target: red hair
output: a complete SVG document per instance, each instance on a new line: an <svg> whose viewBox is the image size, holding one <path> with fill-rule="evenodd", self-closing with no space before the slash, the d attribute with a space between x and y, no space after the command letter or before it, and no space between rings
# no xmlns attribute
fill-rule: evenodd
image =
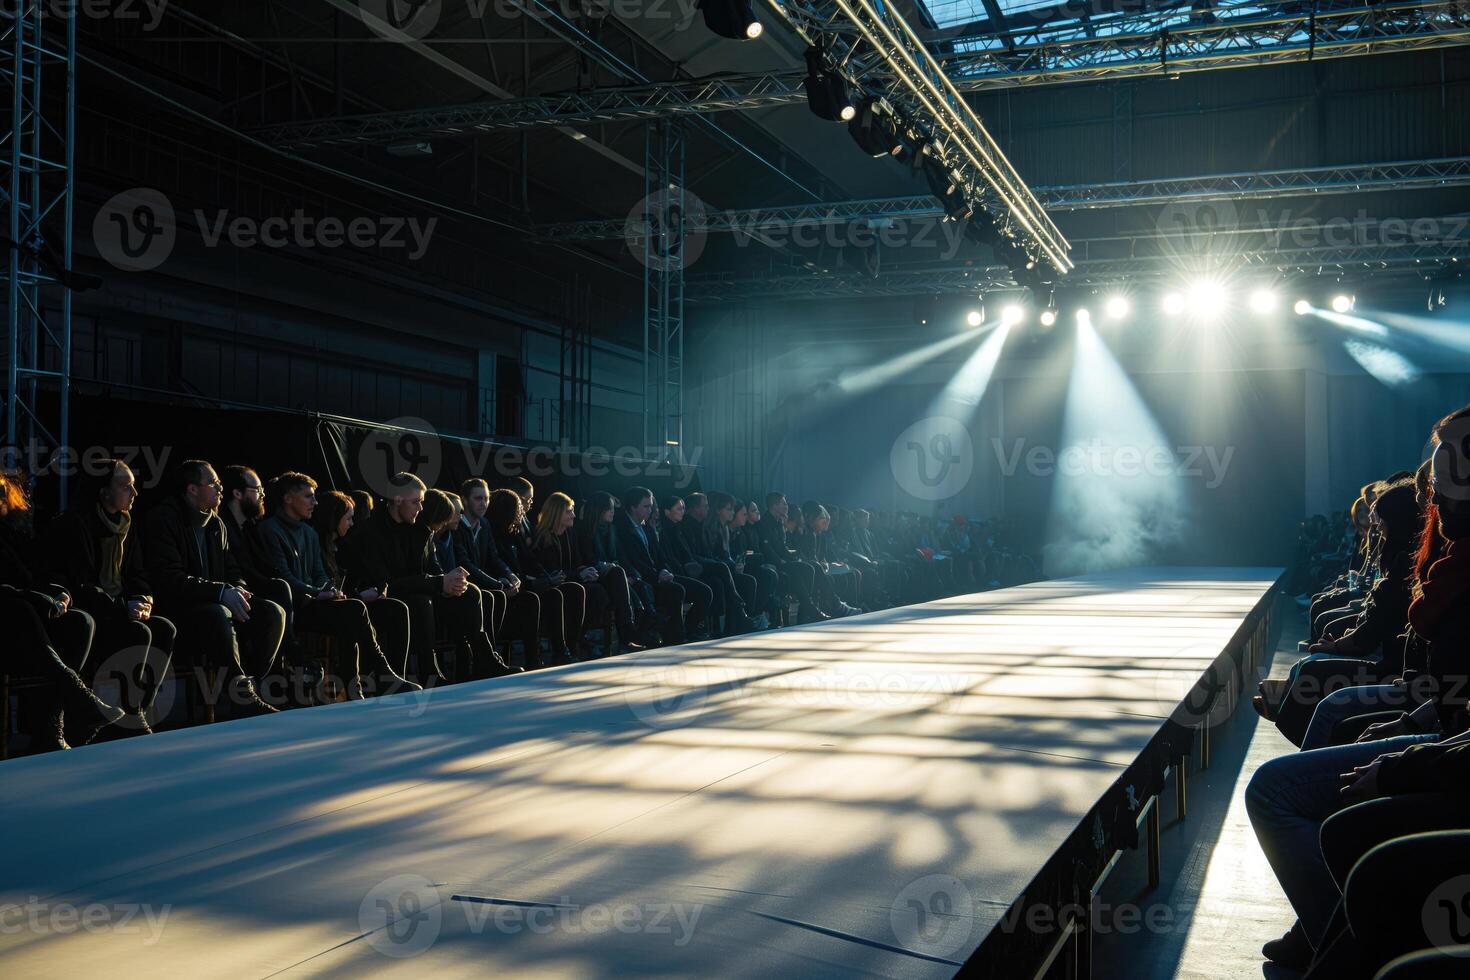
<svg viewBox="0 0 1470 980"><path fill-rule="evenodd" d="M1422 584L1431 565L1442 556L1444 543L1438 528L1438 507L1431 501L1426 506L1424 512L1424 521L1414 562L1412 585L1412 594L1415 599L1422 595Z"/></svg>

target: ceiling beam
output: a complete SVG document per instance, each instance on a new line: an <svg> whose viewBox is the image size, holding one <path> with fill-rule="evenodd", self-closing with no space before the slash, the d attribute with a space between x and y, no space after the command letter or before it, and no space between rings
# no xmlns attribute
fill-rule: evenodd
<svg viewBox="0 0 1470 980"><path fill-rule="evenodd" d="M1470 156L1431 160L1391 162L1078 185L1045 186L1032 189L1048 212L1187 203L1191 204L1364 192L1445 188L1470 186ZM912 219L940 217L943 213L931 195L902 196L764 208L691 212L689 232L772 233L807 224L834 224L873 219ZM624 240L630 234L624 218L543 225L536 229L537 236L550 241Z"/></svg>
<svg viewBox="0 0 1470 980"><path fill-rule="evenodd" d="M1341 10L1303 10L1273 14L1237 14L1220 7L1220 20L1209 24L1190 24L1188 10L1124 14L1092 22L1098 36L1073 31L1009 48L995 38L971 39L972 49L939 56L946 74L960 92L1124 78L1173 77L1186 73L1443 48L1470 44L1470 14L1461 0L1440 0L1425 4L1387 3ZM506 94L498 101L342 116L262 127L252 135L281 147L385 143L407 138L456 138L490 130L569 126L770 107L804 102L803 73L783 71L716 76L516 98Z"/></svg>

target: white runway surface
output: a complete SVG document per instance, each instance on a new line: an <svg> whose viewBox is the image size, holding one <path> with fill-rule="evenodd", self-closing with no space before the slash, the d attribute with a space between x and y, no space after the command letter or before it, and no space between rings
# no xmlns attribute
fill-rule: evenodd
<svg viewBox="0 0 1470 980"><path fill-rule="evenodd" d="M1273 568L1151 568L1062 580L404 696L292 712L0 763L0 975L10 977L467 976L951 976L1222 651L1280 574Z"/></svg>

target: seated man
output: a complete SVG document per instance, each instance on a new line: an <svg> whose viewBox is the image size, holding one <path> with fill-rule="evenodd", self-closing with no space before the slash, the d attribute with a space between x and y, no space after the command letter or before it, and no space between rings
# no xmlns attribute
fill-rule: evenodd
<svg viewBox="0 0 1470 980"><path fill-rule="evenodd" d="M229 546L227 532L217 513L223 487L209 462L190 459L173 472L174 492L146 515L143 538L145 566L161 612L177 625L179 649L195 650L205 666L223 668L237 714L257 715L276 711L260 699L255 682L273 666L285 631L285 610L273 601L253 596Z"/></svg>
<svg viewBox="0 0 1470 980"><path fill-rule="evenodd" d="M122 726L150 732L149 712L169 668L176 631L169 619L152 614L153 600L144 572L139 535L131 533L132 506L137 496L133 473L123 461L112 458L82 473L73 507L53 521L42 537L38 561L44 577L67 588L74 607L93 616L96 628L91 661L104 666L111 676L97 676L94 681L117 680L124 707L131 716Z"/></svg>
<svg viewBox="0 0 1470 980"><path fill-rule="evenodd" d="M533 591L524 588L521 579L498 552L494 534L485 519L490 497L488 485L483 479L473 478L462 483L460 494L464 508L458 523L451 532L457 564L468 572L470 582L483 590L499 591L507 598L501 606L503 621L494 624L493 635L503 641L519 641L528 665L534 663L538 656L542 610L539 596Z"/></svg>
<svg viewBox="0 0 1470 980"><path fill-rule="evenodd" d="M427 488L416 475L404 471L390 479L391 496L354 535L348 572L358 581L378 584L380 593L404 602L409 607L411 647L420 677L448 681L436 661L433 645L439 623L456 645L459 655L473 665L469 673L476 678L519 672L521 668L508 666L496 652L484 626L484 605L479 588L470 582L463 566L445 571L437 559L429 527L419 521Z"/></svg>
<svg viewBox="0 0 1470 980"><path fill-rule="evenodd" d="M819 622L830 618L818 608L815 601L816 575L815 567L801 560L788 538L785 525L788 515L788 501L782 492L772 491L766 497L766 517L758 523L760 553L763 559L777 569L784 594L798 601L798 622L803 623Z"/></svg>
<svg viewBox="0 0 1470 980"><path fill-rule="evenodd" d="M365 602L344 595L339 585L327 575L319 537L309 522L316 507L316 483L307 475L290 471L273 479L266 493L269 516L259 525L259 539L269 573L289 583L295 610L295 626L299 631L330 634L349 649L356 648L356 656L344 664L343 672L350 698L363 698L361 672L375 679L370 691L388 693L423 689L398 675L380 645Z"/></svg>
<svg viewBox="0 0 1470 980"><path fill-rule="evenodd" d="M286 626L283 649L288 651L292 648L294 603L290 585L272 572L259 533L259 527L265 511L265 490L261 479L253 469L242 465L228 465L221 470L222 498L219 515L229 537L229 546L243 575L247 588L255 595L280 605L286 613Z"/></svg>

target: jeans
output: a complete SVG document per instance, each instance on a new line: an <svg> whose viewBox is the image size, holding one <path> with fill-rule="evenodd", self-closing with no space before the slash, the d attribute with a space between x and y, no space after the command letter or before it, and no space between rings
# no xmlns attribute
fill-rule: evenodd
<svg viewBox="0 0 1470 980"><path fill-rule="evenodd" d="M1388 684L1349 687L1340 689L1328 695L1317 704L1301 745L1303 752L1332 745L1332 735L1337 724L1359 715L1392 710L1410 710L1413 706L1409 700L1409 689L1405 686Z"/></svg>
<svg viewBox="0 0 1470 980"><path fill-rule="evenodd" d="M1320 942L1340 896L1323 858L1319 842L1322 822L1343 808L1340 776L1387 753L1400 751L1412 745L1437 739L1437 734L1407 736L1300 752L1277 758L1262 765L1252 777L1245 793L1246 809L1264 854L1314 947Z"/></svg>

